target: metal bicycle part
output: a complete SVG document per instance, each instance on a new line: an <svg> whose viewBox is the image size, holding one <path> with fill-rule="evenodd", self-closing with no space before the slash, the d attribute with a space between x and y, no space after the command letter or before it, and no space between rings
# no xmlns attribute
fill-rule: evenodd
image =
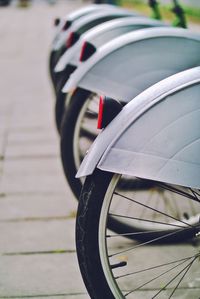
<svg viewBox="0 0 200 299"><path fill-rule="evenodd" d="M82 186L81 180L75 178L76 173L87 151L94 140L98 134L96 127L96 123L98 111L98 96L85 90L77 89L72 96L73 100L70 101L70 103L65 111L61 127L61 153L62 163L65 175L66 178L74 194L78 199Z"/></svg>
<svg viewBox="0 0 200 299"><path fill-rule="evenodd" d="M179 219L172 209L162 209L162 204L155 207L153 198L146 198L144 192L126 191L122 192L120 185L121 175L113 175L96 169L92 176L87 177L80 199L77 220L77 233L76 240L79 263L83 278L91 298L99 299L103 298L116 299L129 298L133 299L137 298L189 298L198 299L200 287L199 276L199 232L200 228L199 219L199 213L200 204L199 200L200 194L199 190L180 187L154 181L154 193L157 187L156 195L165 194L165 202L178 200L182 202ZM108 226L111 217L115 218L126 219L130 230L117 234L110 231ZM134 222L143 222L143 227L148 227L149 231L134 232ZM129 202L129 216L124 214L123 205L124 200ZM116 206L113 214L113 204L116 199L121 201L117 213ZM195 216L189 215L189 207L196 205ZM139 234L144 236L143 240L136 241ZM131 235L134 240L127 240ZM188 212L187 217L184 211ZM143 214L141 217L141 209Z"/></svg>

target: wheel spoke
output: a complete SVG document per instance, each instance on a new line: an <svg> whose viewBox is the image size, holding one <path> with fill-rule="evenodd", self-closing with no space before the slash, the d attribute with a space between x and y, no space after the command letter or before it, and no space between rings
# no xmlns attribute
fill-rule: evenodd
<svg viewBox="0 0 200 299"><path fill-rule="evenodd" d="M132 293L138 290L139 290L148 284L154 281L168 273L187 262L187 260L185 260L183 261L177 265L176 265L160 274L144 283L139 286L133 290L125 294L125 298L126 297ZM192 264L196 258L196 256L191 262L180 271L163 287L152 297L152 299L157 297L163 290L166 290L166 287L172 283L183 271L189 267L191 267ZM171 298L170 296L169 298Z"/></svg>
<svg viewBox="0 0 200 299"><path fill-rule="evenodd" d="M189 256L191 257L188 257L177 260L171 262L165 263L150 267L140 270L133 272L118 276L115 277L115 279L118 279L133 275L148 271L155 269L161 268L169 265L180 263L179 265L187 261L188 261L195 257L193 256Z"/></svg>
<svg viewBox="0 0 200 299"><path fill-rule="evenodd" d="M127 249L125 249L119 252L112 254L108 256L110 258L123 253L129 252L129 251L137 249L145 245L148 245L162 240L167 238L178 234L186 230L188 230L191 228L187 228L182 229L172 232L164 234L163 235L152 239L145 242L143 242L135 246L131 247Z"/></svg>
<svg viewBox="0 0 200 299"><path fill-rule="evenodd" d="M177 224L165 222L158 221L145 219L131 216L120 215L112 213L109 213L109 216L115 217L128 219L135 220L143 222L148 222L156 224L160 224L169 226L183 228L183 224L182 226Z"/></svg>
<svg viewBox="0 0 200 299"><path fill-rule="evenodd" d="M189 270L196 259L196 256L191 262L180 271L179 271L175 277L174 277L162 288L152 297L152 299L157 297L162 291L166 289L166 287L172 283L177 277L183 273L182 277L181 278L172 292L169 298L170 299L175 292L181 282Z"/></svg>
<svg viewBox="0 0 200 299"><path fill-rule="evenodd" d="M197 196L200 196L199 194L192 189L190 187L190 189L196 200L197 201L199 201L200 203L200 201Z"/></svg>
<svg viewBox="0 0 200 299"><path fill-rule="evenodd" d="M199 241L200 229L198 192L186 188L162 184L153 181L141 180L139 189L137 184L138 178L132 180L133 189L128 178L128 192L126 186L126 178L119 174L114 175L96 170L93 181L92 176L88 177L89 188L84 191L88 194L87 202L82 191L82 203L84 207L81 215L88 214L91 218L89 222L85 221L86 225L90 228L86 237L85 231L81 234L90 252L94 264L99 257L101 275L103 273L107 283L109 292L107 296L99 292L101 298L107 298L111 292L111 298L141 298L150 299L179 297L184 296L197 299L200 283L198 279L199 270L197 261L200 260ZM93 225L97 220L96 235L92 235ZM93 268L94 278L96 271L95 266L89 261L89 267ZM107 180L102 177L107 174ZM88 202L91 193L92 194L90 202ZM97 244L95 249L93 242ZM88 211L84 208L86 204Z"/></svg>
<svg viewBox="0 0 200 299"><path fill-rule="evenodd" d="M183 191L184 190L181 190L170 185L170 186L166 184L157 182L156 184L161 187L165 189L175 193L181 195L186 198L191 199L200 203L200 200L195 197L197 196L195 196Z"/></svg>
<svg viewBox="0 0 200 299"><path fill-rule="evenodd" d="M135 203L148 209L156 212L167 217L183 224L187 226L193 227L193 226L186 222L182 220L178 219L177 218L163 212L152 207L146 205L133 199L126 196L117 192L114 192L114 194L115 194L130 201Z"/></svg>
<svg viewBox="0 0 200 299"><path fill-rule="evenodd" d="M85 112L85 117L89 119L97 119L98 115L98 113L90 109L87 109L86 114Z"/></svg>
<svg viewBox="0 0 200 299"><path fill-rule="evenodd" d="M156 228L155 230L141 231L127 233L111 234L107 234L106 237L107 238L125 237L135 236L140 235L146 235L151 234L159 232L158 231ZM159 230L160 233L164 233L162 234L166 233L166 229L164 230Z"/></svg>
<svg viewBox="0 0 200 299"><path fill-rule="evenodd" d="M94 140L97 136L96 132L92 131L90 128L82 126L82 127L80 131L80 138L83 137L84 137L88 138L91 142L94 141Z"/></svg>

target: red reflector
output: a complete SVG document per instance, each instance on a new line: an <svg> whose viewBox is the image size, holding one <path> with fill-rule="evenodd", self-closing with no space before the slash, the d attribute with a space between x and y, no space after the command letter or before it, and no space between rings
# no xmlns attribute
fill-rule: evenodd
<svg viewBox="0 0 200 299"><path fill-rule="evenodd" d="M99 105L99 111L98 116L97 129L102 129L103 112L104 104L104 97L102 96L100 96Z"/></svg>
<svg viewBox="0 0 200 299"><path fill-rule="evenodd" d="M68 40L67 38L66 44L67 48L70 48L72 45L74 36L74 32L71 32L69 35Z"/></svg>
<svg viewBox="0 0 200 299"><path fill-rule="evenodd" d="M79 60L82 61L83 61L84 53L86 48L87 42L84 42L82 46Z"/></svg>

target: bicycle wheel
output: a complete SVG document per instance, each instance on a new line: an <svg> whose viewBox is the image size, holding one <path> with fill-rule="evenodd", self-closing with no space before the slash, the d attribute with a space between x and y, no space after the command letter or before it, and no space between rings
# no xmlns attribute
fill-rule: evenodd
<svg viewBox="0 0 200 299"><path fill-rule="evenodd" d="M74 194L78 199L82 186L81 180L75 178L76 173L84 156L97 135L98 131L96 128L98 111L98 107L99 97L95 94L80 88L75 91L73 95L70 103L64 113L62 122L61 127L61 155L62 163L65 175L68 182Z"/></svg>
<svg viewBox="0 0 200 299"><path fill-rule="evenodd" d="M98 108L98 103L99 97L95 94L83 89L77 89L73 96L70 104L66 110L63 118L61 134L61 155L64 172L67 180L77 200L79 197L82 186L82 181L74 177L86 152L98 133L96 129L96 123ZM130 227L125 218L114 218L110 224L113 230L119 233L133 232L133 226L134 224L134 232L146 231L146 234L141 234L139 233L134 235L130 234L129 237L140 240L148 239L149 233L151 238L153 233L150 223L144 227L140 222L134 222ZM139 194L143 191L146 197L150 198L153 190L154 190L154 182L145 180L139 180L123 176L119 181L118 188L125 193L129 191ZM160 203L162 200L163 209L170 209L177 213L177 217L181 217L179 210L179 201L172 198L169 204L165 199L165 194L161 192L161 189L157 190L156 195L160 192ZM155 237L162 236L163 232L162 230L157 230L154 232ZM129 205L126 204L123 208L124 210L124 214L128 215ZM157 208L158 203L158 199L154 199L154 208ZM120 205L121 207L121 202L116 202L116 211ZM184 216L187 217L186 211Z"/></svg>
<svg viewBox="0 0 200 299"><path fill-rule="evenodd" d="M100 299L116 299L129 298L133 299L168 298L179 298L184 299L189 298L198 299L200 291L199 248L199 234L200 228L199 219L200 191L189 188L185 188L153 181L152 190L135 192L135 178L133 178L133 188L121 190L120 182L123 176L97 170L86 179L80 198L77 216L76 229L76 242L79 264L82 276L91 298ZM123 219L126 223L128 230L123 233L114 233L109 230L112 226L112 220ZM127 239L127 237L137 238L138 234L145 236L141 243ZM171 204L175 201L179 203L179 209L171 209ZM136 225L141 228L140 232L135 232ZM144 180L136 179L142 182ZM163 197L165 202L163 205Z"/></svg>
<svg viewBox="0 0 200 299"><path fill-rule="evenodd" d="M55 113L55 117L56 127L59 134L60 132L63 115L65 110L65 105L67 97L67 93L63 93L62 90L62 89L69 78L70 76L76 68L77 67L75 67L71 65L67 65L67 66L63 71L58 73L54 73L55 78L56 94Z"/></svg>
<svg viewBox="0 0 200 299"><path fill-rule="evenodd" d="M49 58L49 71L51 80L53 84L55 91L56 89L56 72L55 74L54 69L60 57L65 53L66 49L65 45L64 45L58 50L51 50Z"/></svg>
<svg viewBox="0 0 200 299"><path fill-rule="evenodd" d="M55 89L54 82L54 63L55 55L55 51L51 51L49 57L49 66L48 64L50 78Z"/></svg>

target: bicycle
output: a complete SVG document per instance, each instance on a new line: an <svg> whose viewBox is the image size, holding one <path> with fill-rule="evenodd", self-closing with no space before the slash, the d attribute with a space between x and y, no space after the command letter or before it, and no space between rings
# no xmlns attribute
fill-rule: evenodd
<svg viewBox="0 0 200 299"><path fill-rule="evenodd" d="M80 196L76 224L76 245L79 264L82 276L90 297L94 299L153 298L191 298L198 299L200 286L199 277L199 244L200 226L199 219L200 197L200 182L199 159L200 145L199 141L200 93L200 68L198 67L174 75L154 85L140 94L129 103L122 110L99 135L91 147L78 172L78 177L87 176ZM112 219L119 219L125 222L128 229L117 233L111 231L110 223ZM132 187L122 189L120 182L123 176L132 178ZM136 191L137 182L149 185L149 189ZM165 202L169 205L167 210L165 205L158 205L159 199L165 194ZM171 209L171 202L179 201L179 210ZM142 236L139 243L137 239L138 235ZM136 226L140 227L138 231L134 231ZM128 208L128 213L124 210L124 206ZM133 238L133 242L126 238Z"/></svg>

